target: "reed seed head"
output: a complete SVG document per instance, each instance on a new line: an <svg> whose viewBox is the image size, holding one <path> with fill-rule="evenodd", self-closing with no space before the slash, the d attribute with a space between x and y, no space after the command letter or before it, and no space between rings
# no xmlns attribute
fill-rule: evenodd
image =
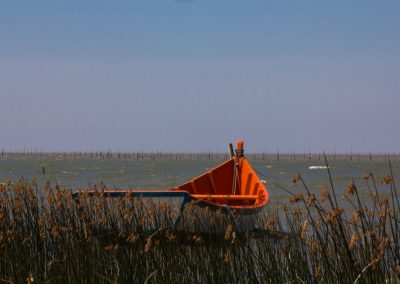
<svg viewBox="0 0 400 284"><path fill-rule="evenodd" d="M303 239L307 238L306 237L308 225L308 223L309 225L308 220L305 220L301 226L300 234Z"/></svg>
<svg viewBox="0 0 400 284"><path fill-rule="evenodd" d="M356 194L357 189L355 184L354 181L355 180L351 180L348 185L346 190L347 192L348 193L352 195L354 195L355 192Z"/></svg>
<svg viewBox="0 0 400 284"><path fill-rule="evenodd" d="M373 178L373 174L370 172L363 174L362 177L364 180L370 180L368 179Z"/></svg>
<svg viewBox="0 0 400 284"><path fill-rule="evenodd" d="M302 201L304 200L304 196L301 194L299 193L297 194L292 198L289 200L291 204L298 203L296 202Z"/></svg>
<svg viewBox="0 0 400 284"><path fill-rule="evenodd" d="M350 249L353 249L357 244L360 239L360 235L359 232L354 232L349 242L349 244L348 244Z"/></svg>
<svg viewBox="0 0 400 284"><path fill-rule="evenodd" d="M307 199L307 205L310 206L314 204L316 200L316 198L314 194L308 194Z"/></svg>
<svg viewBox="0 0 400 284"><path fill-rule="evenodd" d="M226 240L230 239L231 235L233 231L233 226L230 224L228 224L225 231L224 239Z"/></svg>
<svg viewBox="0 0 400 284"><path fill-rule="evenodd" d="M301 174L299 173L297 173L293 175L292 178L292 182L295 183L300 180L301 180Z"/></svg>
<svg viewBox="0 0 400 284"><path fill-rule="evenodd" d="M224 253L224 262L227 263L230 261L230 252L228 251Z"/></svg>
<svg viewBox="0 0 400 284"><path fill-rule="evenodd" d="M331 224L335 224L340 216L341 216L344 211L343 209L334 208L334 209L329 212L328 213L326 217L327 222Z"/></svg>
<svg viewBox="0 0 400 284"><path fill-rule="evenodd" d="M301 217L303 215L303 211L299 208L295 208L292 213L294 215L292 216Z"/></svg>
<svg viewBox="0 0 400 284"><path fill-rule="evenodd" d="M355 210L352 214L352 220L354 224L358 224L360 221L363 213L362 209L359 208Z"/></svg>
<svg viewBox="0 0 400 284"><path fill-rule="evenodd" d="M320 193L320 202L323 203L330 197L330 193L328 189L326 188L325 188L321 190Z"/></svg>
<svg viewBox="0 0 400 284"><path fill-rule="evenodd" d="M27 284L31 284L34 283L34 278L32 274L33 273L29 273L28 277L26 278L26 282Z"/></svg>
<svg viewBox="0 0 400 284"><path fill-rule="evenodd" d="M386 184L384 185L391 184L393 181L391 176L387 176L383 177L380 181L381 184Z"/></svg>
<svg viewBox="0 0 400 284"><path fill-rule="evenodd" d="M315 270L314 275L315 278L318 278L322 276L322 268L320 264L319 263Z"/></svg>

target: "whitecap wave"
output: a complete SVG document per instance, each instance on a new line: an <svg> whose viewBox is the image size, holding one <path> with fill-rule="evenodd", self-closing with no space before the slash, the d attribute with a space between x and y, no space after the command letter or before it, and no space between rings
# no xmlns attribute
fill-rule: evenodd
<svg viewBox="0 0 400 284"><path fill-rule="evenodd" d="M326 169L329 167L325 166L310 166L309 168L310 170L321 169Z"/></svg>

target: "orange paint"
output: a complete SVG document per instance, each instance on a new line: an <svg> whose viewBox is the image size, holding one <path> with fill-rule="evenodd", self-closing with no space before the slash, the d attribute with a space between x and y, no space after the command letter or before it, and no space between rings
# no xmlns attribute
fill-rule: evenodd
<svg viewBox="0 0 400 284"><path fill-rule="evenodd" d="M244 147L244 141L242 140L238 140L236 146L236 150L238 150L243 151Z"/></svg>
<svg viewBox="0 0 400 284"><path fill-rule="evenodd" d="M245 157L236 156L204 174L176 188L173 190L186 191L195 199L200 199L223 205L227 205L240 208L247 207L260 207L265 205L269 200L269 195L267 190L250 165ZM238 140L236 150L243 154L243 141Z"/></svg>
<svg viewBox="0 0 400 284"><path fill-rule="evenodd" d="M243 141L239 140L236 146L236 156L235 156L196 178L193 179L175 188L168 190L104 190L103 195L119 193L130 194L150 193L155 195L160 194L164 194L169 191L174 193L183 192L187 193L195 200L201 200L205 203L208 203L219 206L227 206L240 209L249 208L259 208L265 206L269 200L269 195L267 190L247 160L244 156ZM88 191L93 194L95 192Z"/></svg>

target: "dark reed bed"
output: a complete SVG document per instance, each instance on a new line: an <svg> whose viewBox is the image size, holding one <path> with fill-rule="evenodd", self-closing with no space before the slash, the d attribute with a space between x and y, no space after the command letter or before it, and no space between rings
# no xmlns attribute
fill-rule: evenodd
<svg viewBox="0 0 400 284"><path fill-rule="evenodd" d="M300 174L293 175L293 181L304 185L304 194L295 194L289 202L276 212L270 212L260 220L264 230L243 234L236 233L233 224L219 222L220 212L213 212L208 219L210 223L224 225L222 233L199 233L174 230L173 221L179 213L169 206L157 207L153 204L144 204L136 198L129 196L110 200L102 194L101 185L97 194L92 197L82 193L77 200L71 194L70 190L45 183L44 194L39 194L35 181L1 184L0 189L0 282L9 283L221 283L399 283L400 273L400 204L392 174L376 180L373 174L369 173L364 176L366 190L370 191L370 200L360 200L358 185L350 180L348 187L338 192L331 186L321 191L320 196L313 195ZM337 198L344 194L345 199L340 203L349 202L353 212L344 211ZM377 181L388 187L388 194L383 194L377 190ZM145 230L150 225L154 230L150 233ZM187 210L197 205L191 204Z"/></svg>

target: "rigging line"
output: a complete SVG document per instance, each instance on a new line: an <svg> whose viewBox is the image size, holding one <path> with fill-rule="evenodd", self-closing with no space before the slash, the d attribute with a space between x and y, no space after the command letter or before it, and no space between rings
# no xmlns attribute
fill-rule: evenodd
<svg viewBox="0 0 400 284"><path fill-rule="evenodd" d="M234 163L234 167L233 182L232 195L235 195L236 193L237 184L238 178L238 164L235 158Z"/></svg>
<svg viewBox="0 0 400 284"><path fill-rule="evenodd" d="M272 181L267 181L270 183L276 186L292 196L295 196L295 194L288 189L287 189L276 182ZM265 178L265 179L269 180L271 180L267 177L262 173L254 168L253 168L257 174L258 174Z"/></svg>

